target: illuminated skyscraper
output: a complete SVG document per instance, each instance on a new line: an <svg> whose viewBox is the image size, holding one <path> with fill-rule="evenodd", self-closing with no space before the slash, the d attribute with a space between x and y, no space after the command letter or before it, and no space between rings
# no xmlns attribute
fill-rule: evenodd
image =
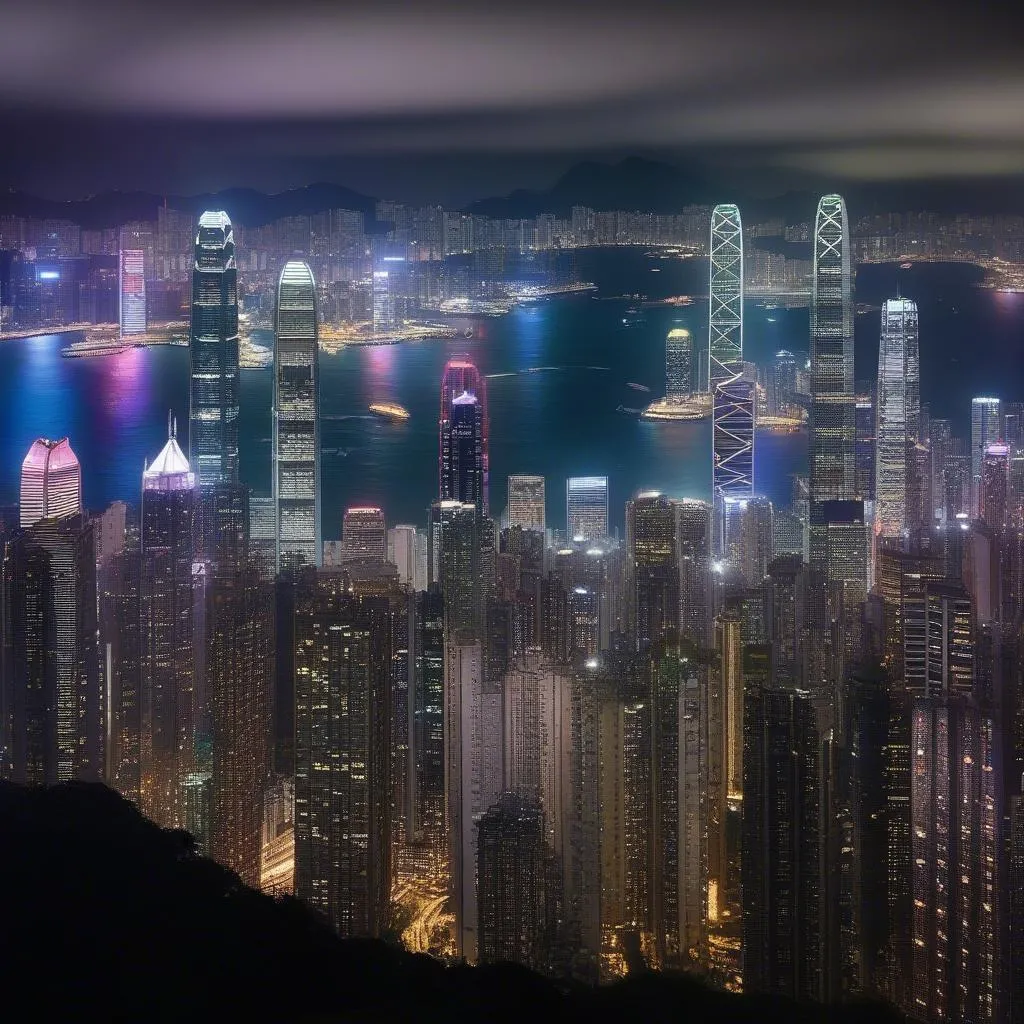
<svg viewBox="0 0 1024 1024"><path fill-rule="evenodd" d="M824 502L853 499L855 490L854 468L855 414L853 331L854 319L849 229L845 204L839 195L826 195L820 199L816 215L814 239L814 267L810 313L810 475L811 562L820 564L825 560L824 525L821 507Z"/></svg>
<svg viewBox="0 0 1024 1024"><path fill-rule="evenodd" d="M335 576L306 569L297 588L295 614L295 895L324 915L343 936L378 936L386 925L390 891L390 741L388 719L391 699L390 684L389 606L386 598L353 597L345 592Z"/></svg>
<svg viewBox="0 0 1024 1024"><path fill-rule="evenodd" d="M10 739L14 782L51 785L75 779L99 782L104 776L103 748L106 706L100 681L97 636L96 568L92 526L79 514L40 519L14 535L6 547L0 605L3 609L4 655L4 709L7 719L0 727L5 740Z"/></svg>
<svg viewBox="0 0 1024 1024"><path fill-rule="evenodd" d="M121 338L145 333L147 328L145 277L145 254L143 250L133 249L121 249L119 253L119 322Z"/></svg>
<svg viewBox="0 0 1024 1024"><path fill-rule="evenodd" d="M544 532L546 520L545 509L545 478L541 476L521 475L513 475L508 477L508 526Z"/></svg>
<svg viewBox="0 0 1024 1024"><path fill-rule="evenodd" d="M193 269L190 338L190 395L189 460L201 487L218 483L235 483L238 478L239 361L237 273L232 225L226 213L207 211L200 218L196 237Z"/></svg>
<svg viewBox="0 0 1024 1024"><path fill-rule="evenodd" d="M972 399L971 414L971 474L972 480L971 503L971 518L978 517L981 491L981 468L984 451L987 446L1000 440L1002 433L1001 399L990 397L976 397Z"/></svg>
<svg viewBox="0 0 1024 1024"><path fill-rule="evenodd" d="M341 554L342 561L362 559L384 561L387 554L387 533L384 514L380 508L371 506L348 508L343 515Z"/></svg>
<svg viewBox="0 0 1024 1024"><path fill-rule="evenodd" d="M196 738L198 713L194 674L194 633L193 546L196 491L195 477L171 430L171 435L158 457L144 470L142 482L140 641L141 655L140 806L144 813L163 828L185 827L184 789L187 777L196 770Z"/></svg>
<svg viewBox="0 0 1024 1024"><path fill-rule="evenodd" d="M918 336L918 314L916 305L911 299L887 299L882 309L877 392L875 486L876 530L882 537L899 537L905 528L908 502L908 455L918 436L920 418Z"/></svg>
<svg viewBox="0 0 1024 1024"><path fill-rule="evenodd" d="M670 402L678 402L690 397L693 390L693 340L689 331L684 328L672 328L666 338L666 400Z"/></svg>
<svg viewBox="0 0 1024 1024"><path fill-rule="evenodd" d="M608 478L604 476L593 476L589 477L568 477L566 494L567 534L569 540L601 540L609 536L609 515Z"/></svg>
<svg viewBox="0 0 1024 1024"><path fill-rule="evenodd" d="M553 863L545 841L545 813L536 797L506 791L483 815L478 825L477 866L478 883L479 963L515 963L544 972L550 968L550 922L556 918L558 893L553 883Z"/></svg>
<svg viewBox="0 0 1024 1024"><path fill-rule="evenodd" d="M673 502L676 515L680 573L680 628L682 636L702 646L709 646L712 614L711 547L712 509L708 502L685 498Z"/></svg>
<svg viewBox="0 0 1024 1024"><path fill-rule="evenodd" d="M447 363L442 377L439 425L439 494L441 498L474 503L483 515L489 514L489 428L485 380L475 365L467 360L456 358Z"/></svg>
<svg viewBox="0 0 1024 1024"><path fill-rule="evenodd" d="M656 492L642 492L626 503L626 534L627 554L626 573L631 627L637 650L644 651L664 637L668 631L678 630L680 605L679 588L680 578L675 509L672 502Z"/></svg>
<svg viewBox="0 0 1024 1024"><path fill-rule="evenodd" d="M307 264L291 260L283 268L279 281L276 316L274 363L273 474L277 530L277 571L321 564L319 380L317 297L314 278Z"/></svg>
<svg viewBox="0 0 1024 1024"><path fill-rule="evenodd" d="M713 492L715 501L724 496L749 497L753 488L754 404L755 385L743 366L743 237L739 208L731 204L722 204L715 207L711 221L710 266L709 383L713 398Z"/></svg>
<svg viewBox="0 0 1024 1024"><path fill-rule="evenodd" d="M20 524L23 529L45 518L60 518L80 514L82 510L81 468L67 437L55 442L41 437L32 444L22 463L20 491Z"/></svg>
<svg viewBox="0 0 1024 1024"><path fill-rule="evenodd" d="M442 499L455 500L474 505L481 513L483 508L483 409L476 395L466 390L451 399L448 418L441 423L441 450L442 468L441 491Z"/></svg>
<svg viewBox="0 0 1024 1024"><path fill-rule="evenodd" d="M997 533L1007 525L1009 501L1009 482L1010 450L1008 445L1000 443L990 443L984 447L981 465L978 518L984 521L991 530Z"/></svg>

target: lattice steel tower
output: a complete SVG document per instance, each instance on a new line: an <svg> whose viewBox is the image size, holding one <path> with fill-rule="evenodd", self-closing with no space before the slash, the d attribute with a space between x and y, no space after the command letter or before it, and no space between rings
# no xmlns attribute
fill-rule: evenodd
<svg viewBox="0 0 1024 1024"><path fill-rule="evenodd" d="M711 223L710 263L709 384L713 399L713 491L716 504L724 497L750 497L753 491L754 425L754 383L745 372L743 360L743 245L741 217L738 207L732 204L719 204L713 211Z"/></svg>

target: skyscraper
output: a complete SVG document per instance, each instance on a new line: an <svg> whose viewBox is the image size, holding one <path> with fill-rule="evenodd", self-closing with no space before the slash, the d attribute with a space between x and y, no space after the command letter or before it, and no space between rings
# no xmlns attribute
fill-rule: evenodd
<svg viewBox="0 0 1024 1024"><path fill-rule="evenodd" d="M97 638L96 570L92 528L79 513L42 519L17 533L7 546L0 600L9 647L4 653L4 683L8 683L4 706L9 720L2 725L4 736L12 728L11 747L14 782L34 784L54 784L76 779L99 781L103 778L103 731L106 708L100 683Z"/></svg>
<svg viewBox="0 0 1024 1024"><path fill-rule="evenodd" d="M920 415L918 337L918 314L916 304L911 299L887 299L882 308L877 390L875 486L876 530L881 537L898 538L906 526L908 495L908 455L918 436Z"/></svg>
<svg viewBox="0 0 1024 1024"><path fill-rule="evenodd" d="M982 455L979 496L977 515L993 531L997 533L1003 530L1008 522L1010 450L1008 445L1000 443L990 443L985 446Z"/></svg>
<svg viewBox="0 0 1024 1024"><path fill-rule="evenodd" d="M384 513L378 506L362 506L346 509L343 516L341 554L342 561L361 559L384 561L387 554L387 534Z"/></svg>
<svg viewBox="0 0 1024 1024"><path fill-rule="evenodd" d="M675 509L672 502L657 492L642 492L626 504L627 579L631 629L637 650L644 651L663 638L669 630L678 630L680 605L680 576Z"/></svg>
<svg viewBox="0 0 1024 1024"><path fill-rule="evenodd" d="M711 218L710 269L709 382L713 403L713 492L715 501L724 496L749 497L753 488L754 404L754 383L746 373L743 363L743 237L739 208L731 204L722 204L715 207Z"/></svg>
<svg viewBox="0 0 1024 1024"><path fill-rule="evenodd" d="M602 540L609 535L609 515L608 478L604 476L568 477L566 496L567 528L567 536L570 541Z"/></svg>
<svg viewBox="0 0 1024 1024"><path fill-rule="evenodd" d="M537 799L506 791L483 815L478 826L477 860L479 936L479 963L517 963L543 972L550 967L550 920L554 920L557 909L557 892L553 884L553 863L545 841L545 814Z"/></svg>
<svg viewBox="0 0 1024 1024"><path fill-rule="evenodd" d="M22 528L31 526L40 520L48 518L61 518L82 513L81 469L77 458L66 437L57 441L41 438L33 442L22 464L20 491L20 524Z"/></svg>
<svg viewBox="0 0 1024 1024"><path fill-rule="evenodd" d="M196 237L192 279L190 339L190 391L189 460L200 487L218 483L235 483L238 479L239 362L237 273L232 225L226 213L207 211L200 218Z"/></svg>
<svg viewBox="0 0 1024 1024"><path fill-rule="evenodd" d="M521 475L511 475L508 479L508 526L544 532L546 523L545 508L545 478L541 476Z"/></svg>
<svg viewBox="0 0 1024 1024"><path fill-rule="evenodd" d="M466 359L456 358L447 363L442 376L439 424L439 497L475 503L482 514L489 515L489 429L486 384L477 367ZM458 398L460 407L457 414L458 427L453 424L454 406ZM469 498L465 494L470 487L473 492Z"/></svg>
<svg viewBox="0 0 1024 1024"><path fill-rule="evenodd" d="M157 458L144 471L142 481L142 512L140 602L141 719L140 738L140 806L144 813L162 827L185 827L184 789L187 777L196 770L196 739L198 712L195 686L193 560L194 551L195 477L171 429L171 435Z"/></svg>
<svg viewBox="0 0 1024 1024"><path fill-rule="evenodd" d="M317 297L315 281L308 264L291 260L283 268L279 280L276 315L274 363L273 476L277 531L277 571L321 564L319 378Z"/></svg>
<svg viewBox="0 0 1024 1024"><path fill-rule="evenodd" d="M378 936L385 926L390 894L390 737L388 729L390 694L389 606L386 598L349 596L332 575L306 569L296 589L295 630L295 896L319 910L343 936Z"/></svg>
<svg viewBox="0 0 1024 1024"><path fill-rule="evenodd" d="M146 294L145 283L145 254L143 250L135 249L121 249L119 253L119 322L121 338L145 333L147 328Z"/></svg>
<svg viewBox="0 0 1024 1024"><path fill-rule="evenodd" d="M476 395L466 390L451 398L447 419L441 420L441 500L455 500L476 506L479 512L483 513L483 455L484 445L483 408Z"/></svg>
<svg viewBox="0 0 1024 1024"><path fill-rule="evenodd" d="M678 402L690 397L693 390L693 338L686 328L672 328L666 338L666 402Z"/></svg>
<svg viewBox="0 0 1024 1024"><path fill-rule="evenodd" d="M814 237L814 265L810 314L810 472L811 562L820 564L825 558L825 524L821 517L821 506L826 501L854 499L855 407L853 333L854 319L849 229L844 201L839 195L826 195L820 199L817 210Z"/></svg>
<svg viewBox="0 0 1024 1024"><path fill-rule="evenodd" d="M973 397L971 409L971 476L972 480L971 503L971 518L978 517L981 491L981 468L984 451L987 445L997 442L1001 439L1002 429L1001 402L997 397Z"/></svg>

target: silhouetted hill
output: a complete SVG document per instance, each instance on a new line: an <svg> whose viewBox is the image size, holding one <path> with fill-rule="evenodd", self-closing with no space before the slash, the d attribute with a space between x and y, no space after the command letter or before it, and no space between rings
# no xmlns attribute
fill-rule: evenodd
<svg viewBox="0 0 1024 1024"><path fill-rule="evenodd" d="M309 215L331 209L361 210L368 219L368 227L372 224L376 200L344 186L327 183L317 183L308 186L270 195L252 189L238 188L194 196L161 196L144 192L109 192L74 201L59 201L40 198L23 192L11 191L0 193L0 215L9 214L29 217L67 219L89 229L112 227L134 220L156 220L158 208L166 203L169 208L198 214L208 209L225 209L235 221L254 228L285 216Z"/></svg>
<svg viewBox="0 0 1024 1024"><path fill-rule="evenodd" d="M518 967L450 968L374 940L341 941L314 915L293 899L276 900L246 888L230 871L196 855L189 835L157 829L117 794L101 786L70 784L50 789L28 789L0 783L0 909L0 992L4 1007L31 1007L30 1020L178 1021L237 1021L457 1021L461 1020L585 1022L643 1020L652 1024L758 1022L771 1017L797 1022L885 1023L898 1018L872 1007L825 1011L769 999L732 996L710 990L689 978L647 974L600 990L561 987Z"/></svg>
<svg viewBox="0 0 1024 1024"><path fill-rule="evenodd" d="M596 210L636 210L659 213L677 213L687 204L719 202L712 184L704 179L666 163L633 157L614 164L587 161L573 166L549 189L540 191L518 190L506 196L481 200L467 207L467 212L498 218L531 218L543 212L567 218L573 205L586 206Z"/></svg>

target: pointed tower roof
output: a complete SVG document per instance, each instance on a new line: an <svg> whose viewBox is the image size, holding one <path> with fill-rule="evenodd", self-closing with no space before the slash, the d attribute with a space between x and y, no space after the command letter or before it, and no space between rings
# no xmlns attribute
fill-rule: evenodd
<svg viewBox="0 0 1024 1024"><path fill-rule="evenodd" d="M176 439L176 423L169 418L168 440L159 454L143 471L143 490L177 490L195 488L195 474L191 471L190 466Z"/></svg>

